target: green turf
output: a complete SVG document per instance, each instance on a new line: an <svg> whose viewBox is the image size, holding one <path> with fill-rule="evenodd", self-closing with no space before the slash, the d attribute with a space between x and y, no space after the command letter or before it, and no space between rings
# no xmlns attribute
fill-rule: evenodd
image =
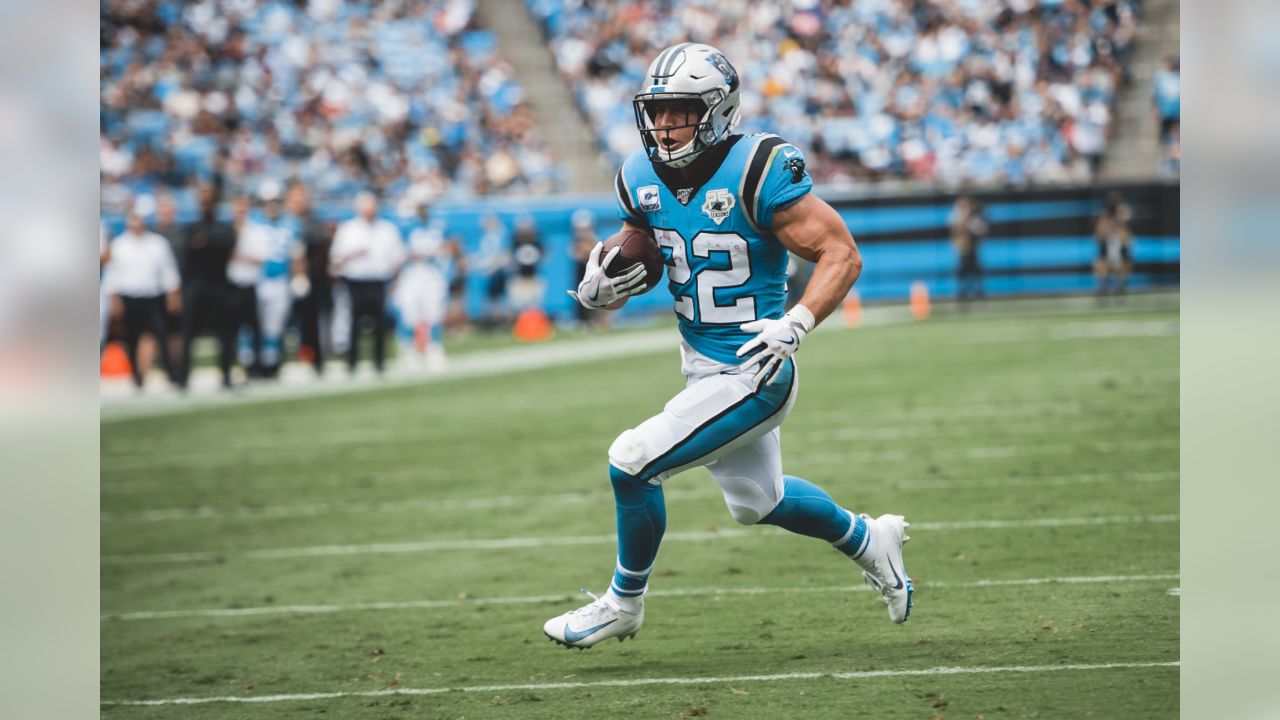
<svg viewBox="0 0 1280 720"><path fill-rule="evenodd" d="M861 717L887 718L1172 717L1179 711L1177 667L835 678L841 672L1170 662L1178 659L1178 552L1178 378L1176 313L1159 311L1065 316L976 316L813 335L801 353L801 397L783 432L786 469L823 485L855 512L902 512L917 525L905 559L919 591L910 623L892 627L875 595L858 587L855 566L820 542L733 523L704 469L668 481L669 542L662 547L644 628L635 641L567 653L541 636L543 619L581 603L580 585L600 592L608 582L614 554L605 451L617 432L642 420L681 387L674 348L621 360L321 398L214 408L176 416L111 422L102 426L102 696L105 700L355 692L397 688L457 688L452 693L150 707L104 705L103 718L278 718ZM119 619L137 612L263 608L332 605L333 612ZM704 679L694 683L463 692L466 687L602 682L646 678ZM369 545L504 539L533 538L529 547L389 550ZM1114 581L1009 585L1022 579L1128 576ZM351 604L441 601L431 607L352 609ZM792 673L820 674L806 679L711 680ZM955 527L973 520L1010 521L1023 527ZM259 557L255 551L289 548L312 556ZM678 539L678 532L725 530L711 539ZM541 545L537 539L569 538L578 544ZM1052 525L1063 519L1093 519L1090 525Z"/></svg>

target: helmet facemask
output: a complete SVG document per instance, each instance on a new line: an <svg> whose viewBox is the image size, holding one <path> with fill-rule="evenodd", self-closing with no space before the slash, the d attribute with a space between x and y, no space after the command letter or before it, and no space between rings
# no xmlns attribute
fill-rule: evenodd
<svg viewBox="0 0 1280 720"><path fill-rule="evenodd" d="M636 96L633 102L637 125L647 153L651 160L677 168L686 166L717 140L713 129L707 102L697 94L651 93ZM667 104L685 104L691 107L683 113L685 122L672 126L658 128L656 123L659 111ZM692 137L685 143L673 146L665 142L673 131L693 128Z"/></svg>

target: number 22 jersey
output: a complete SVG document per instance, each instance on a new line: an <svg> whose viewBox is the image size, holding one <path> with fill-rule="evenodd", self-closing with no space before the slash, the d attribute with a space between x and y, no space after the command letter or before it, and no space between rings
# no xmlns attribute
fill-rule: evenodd
<svg viewBox="0 0 1280 720"><path fill-rule="evenodd" d="M691 166L695 175L687 178L677 171L652 163L643 150L634 151L624 162L615 179L619 218L652 231L663 253L667 283L685 343L701 354L720 363L737 364L736 350L752 336L739 329L740 324L763 318L779 318L785 313L787 252L771 230L774 213L798 201L813 188L801 151L773 134L735 135L710 148Z"/></svg>

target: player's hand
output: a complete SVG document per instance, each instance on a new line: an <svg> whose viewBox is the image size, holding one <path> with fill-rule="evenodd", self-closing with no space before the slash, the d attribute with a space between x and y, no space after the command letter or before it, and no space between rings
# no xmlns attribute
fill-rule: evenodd
<svg viewBox="0 0 1280 720"><path fill-rule="evenodd" d="M621 250L620 246L613 248L601 263L600 256L603 246L603 242L597 242L588 256L584 276L576 291L567 291L569 295L585 307L591 309L603 308L623 298L638 294L644 290L647 271L642 263L637 263L628 268L619 277L611 278L606 275L603 268L608 266Z"/></svg>
<svg viewBox="0 0 1280 720"><path fill-rule="evenodd" d="M796 352L800 343L816 323L811 312L802 305L798 305L779 319L763 319L741 324L740 329L746 332L758 333L735 352L738 357L749 356L739 367L739 371L744 373L756 368L752 379L755 391L777 380L778 370L784 361Z"/></svg>

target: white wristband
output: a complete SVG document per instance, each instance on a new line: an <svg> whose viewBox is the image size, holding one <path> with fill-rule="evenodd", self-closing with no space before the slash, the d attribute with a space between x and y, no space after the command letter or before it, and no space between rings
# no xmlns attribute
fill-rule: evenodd
<svg viewBox="0 0 1280 720"><path fill-rule="evenodd" d="M810 310L803 305L798 304L785 314L790 318L799 323L806 333L812 332L816 324L816 319Z"/></svg>

